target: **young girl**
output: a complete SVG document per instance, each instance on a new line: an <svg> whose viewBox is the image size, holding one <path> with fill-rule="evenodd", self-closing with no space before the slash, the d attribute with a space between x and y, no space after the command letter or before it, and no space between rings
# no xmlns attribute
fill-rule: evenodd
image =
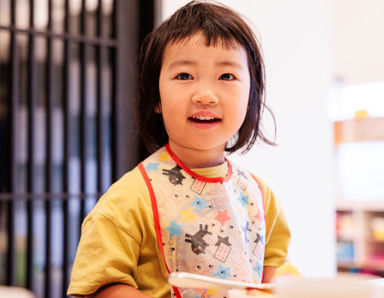
<svg viewBox="0 0 384 298"><path fill-rule="evenodd" d="M147 37L142 49L141 59L140 94L138 109L141 136L148 149L154 153L110 187L83 223L81 237L74 265L68 294L75 296L110 297L227 297L226 291L183 289L170 286L167 279L171 272L191 272L219 278L258 283L271 281L276 269L285 261L290 235L281 208L268 187L249 172L227 160L223 153L249 149L258 138L270 144L259 129L260 116L263 109L264 73L259 47L250 28L235 12L219 4L193 1L180 9Z"/></svg>

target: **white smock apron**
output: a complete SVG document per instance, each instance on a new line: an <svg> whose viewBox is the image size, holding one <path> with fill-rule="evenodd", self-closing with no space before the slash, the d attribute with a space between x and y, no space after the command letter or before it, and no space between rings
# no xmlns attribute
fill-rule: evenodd
<svg viewBox="0 0 384 298"><path fill-rule="evenodd" d="M226 176L213 178L200 176L184 165L166 145L139 164L139 168L147 184L151 198L158 244L162 252L168 273L175 272L189 272L224 279L256 283L260 283L262 279L266 229L263 196L256 178L246 171L230 164L227 159L228 170ZM200 297L228 297L227 291L218 289L183 289L175 287L171 287L172 296L193 298Z"/></svg>

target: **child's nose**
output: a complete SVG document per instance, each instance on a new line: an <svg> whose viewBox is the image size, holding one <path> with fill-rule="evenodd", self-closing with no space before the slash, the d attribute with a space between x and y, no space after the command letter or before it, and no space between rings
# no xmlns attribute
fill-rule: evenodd
<svg viewBox="0 0 384 298"><path fill-rule="evenodd" d="M219 98L212 92L210 91L206 91L208 92L201 92L192 96L192 102L198 104L211 105L215 105L219 102Z"/></svg>

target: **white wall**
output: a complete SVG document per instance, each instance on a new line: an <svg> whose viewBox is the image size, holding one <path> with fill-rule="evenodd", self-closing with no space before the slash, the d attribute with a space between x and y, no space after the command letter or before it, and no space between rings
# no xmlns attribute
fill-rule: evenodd
<svg viewBox="0 0 384 298"><path fill-rule="evenodd" d="M356 84L379 81L384 81L384 61L383 57L384 49L384 0L332 0L332 25L333 63L333 75L343 79L344 83L349 84Z"/></svg>
<svg viewBox="0 0 384 298"><path fill-rule="evenodd" d="M333 213L333 190L331 175L331 129L327 113L327 98L330 85L330 0L275 0L271 1L253 0L225 0L221 2L240 12L251 21L262 43L267 73L267 102L272 109L277 119L277 147L257 145L245 156L233 155L231 159L246 164L250 170L267 181L283 204L292 233L292 240L288 259L307 277L321 277L333 275L335 271L335 259ZM163 18L167 17L179 7L189 1L163 0ZM270 120L266 118L265 125L271 131Z"/></svg>

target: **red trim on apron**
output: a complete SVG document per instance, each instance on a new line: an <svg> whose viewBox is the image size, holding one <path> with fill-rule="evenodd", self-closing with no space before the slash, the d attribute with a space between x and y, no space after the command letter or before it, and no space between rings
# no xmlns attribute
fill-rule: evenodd
<svg viewBox="0 0 384 298"><path fill-rule="evenodd" d="M226 161L228 165L228 169L227 173L225 177L205 177L198 174L194 172L181 162L170 148L169 144L166 144L165 147L167 151L173 160L186 172L193 177L201 181L210 183L225 182L229 180L231 176L232 172L232 166L230 162L225 158Z"/></svg>
<svg viewBox="0 0 384 298"><path fill-rule="evenodd" d="M160 224L157 205L156 198L151 184L148 176L144 168L142 163L141 162L138 166L138 167L144 179L148 189L150 195L152 206L153 213L154 217L155 229L157 237L158 244L162 253L162 254L168 274L170 274L170 272L165 256L163 246ZM172 286L173 290L176 295L177 298L181 298L181 296L180 292L178 288L174 286Z"/></svg>

